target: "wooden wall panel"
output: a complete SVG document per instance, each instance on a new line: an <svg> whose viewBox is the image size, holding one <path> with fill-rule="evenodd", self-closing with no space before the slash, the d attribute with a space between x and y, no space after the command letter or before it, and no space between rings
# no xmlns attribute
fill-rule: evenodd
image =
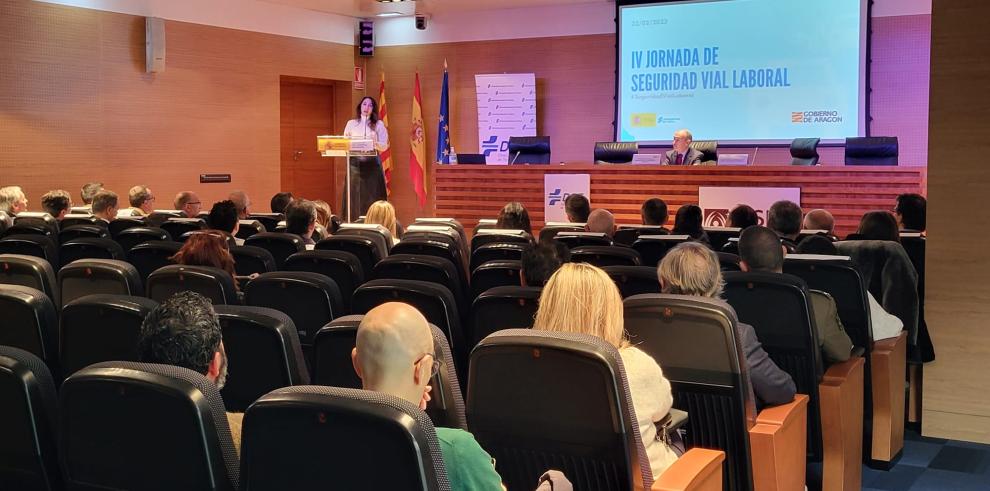
<svg viewBox="0 0 990 491"><path fill-rule="evenodd" d="M931 91L929 126L930 141L929 160L930 164L926 280L926 315L936 351L936 361L926 366L923 400L923 431L925 435L990 443L990 372L986 369L990 354L990 263L983 252L990 246L990 215L986 214L987 192L990 187L990 169L978 158L945 158L946 148L960 156L980 156L990 154L990 128L985 117L990 111L990 97L986 90L990 77L990 65L982 61L990 50L990 38L986 33L986 20L990 15L990 3L980 0L957 0L952 2L934 2L931 61Z"/></svg>
<svg viewBox="0 0 990 491"><path fill-rule="evenodd" d="M176 22L166 21L166 70L160 74L144 73L144 17L133 16L22 0L4 0L0 2L0 185L17 184L25 188L33 209L40 206L40 196L49 189L64 188L77 197L82 183L98 179L120 195L137 183L148 184L158 197L158 207L168 207L177 191L196 190L205 203L224 198L234 188L247 190L258 211L267 211L269 197L279 190L279 80L282 75L332 80L351 80L354 60L353 46ZM232 173L232 184L198 184L199 173Z"/></svg>

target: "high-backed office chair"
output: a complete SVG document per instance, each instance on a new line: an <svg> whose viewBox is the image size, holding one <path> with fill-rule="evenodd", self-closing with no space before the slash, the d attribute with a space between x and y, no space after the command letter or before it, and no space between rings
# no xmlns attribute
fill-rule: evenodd
<svg viewBox="0 0 990 491"><path fill-rule="evenodd" d="M629 163L638 152L638 142L596 142L594 148L594 162L597 164L606 164Z"/></svg>
<svg viewBox="0 0 990 491"><path fill-rule="evenodd" d="M440 491L451 490L434 427L425 413L411 403L384 393L332 387L304 386L279 389L262 397L245 413L242 454L242 481L246 490L322 489L332 482L336 489L353 489L372 488ZM332 444L327 442L358 442L360 445Z"/></svg>
<svg viewBox="0 0 990 491"><path fill-rule="evenodd" d="M160 228L137 226L139 227L131 227L121 231L113 237L126 251L129 251L139 244L149 241L172 241L173 237L167 232Z"/></svg>
<svg viewBox="0 0 990 491"><path fill-rule="evenodd" d="M228 411L243 412L249 405L268 392L280 388L295 385L308 385L310 380L294 323L285 313L268 308L236 305L217 305L215 309L222 329L223 341L228 358L229 376L221 394Z"/></svg>
<svg viewBox="0 0 990 491"><path fill-rule="evenodd" d="M879 137L854 137L846 138L845 145L845 165L863 165L894 166L898 165L898 137L881 136Z"/></svg>
<svg viewBox="0 0 990 491"><path fill-rule="evenodd" d="M143 282L146 283L148 277L151 273L160 268L169 265L174 264L169 258L175 255L181 248L182 244L177 242L169 241L156 241L144 242L135 246L127 252L127 260L136 267Z"/></svg>
<svg viewBox="0 0 990 491"><path fill-rule="evenodd" d="M520 285L521 260L495 260L485 262L473 270L470 283L472 292L470 297L472 301L482 293L492 288L500 286L515 286Z"/></svg>
<svg viewBox="0 0 990 491"><path fill-rule="evenodd" d="M62 384L60 391L60 457L68 489L146 489L150 486L159 489L194 489L233 491L238 489L239 466L222 399L215 383L197 372L176 366L116 361L110 361L89 366L75 373Z"/></svg>
<svg viewBox="0 0 990 491"><path fill-rule="evenodd" d="M139 273L133 265L122 260L104 259L80 259L61 268L58 273L58 279L61 307L74 300L91 294L143 295L144 291Z"/></svg>
<svg viewBox="0 0 990 491"><path fill-rule="evenodd" d="M107 361L139 361L137 349L141 326L145 317L158 305L156 301L139 296L103 294L86 295L68 303L62 309L59 335L60 361L65 374L69 375L91 364Z"/></svg>
<svg viewBox="0 0 990 491"><path fill-rule="evenodd" d="M476 346L480 341L489 335L500 330L522 328L532 328L538 307L542 287L512 285L495 287L482 292L473 302L471 311L472 321L470 325L470 334L468 338L472 347Z"/></svg>
<svg viewBox="0 0 990 491"><path fill-rule="evenodd" d="M641 258L638 252L627 247L617 246L582 246L571 249L571 262L585 262L600 267L620 265L631 266L636 266L641 265Z"/></svg>
<svg viewBox="0 0 990 491"><path fill-rule="evenodd" d="M0 285L18 285L36 289L47 295L54 305L61 305L59 301L57 277L51 265L44 259L38 257L15 254L0 254Z"/></svg>
<svg viewBox="0 0 990 491"><path fill-rule="evenodd" d="M291 318L297 331L300 343L307 346L311 345L313 337L320 328L335 318L344 314L343 302L337 285L329 277L316 273L292 271L281 271L262 274L247 284L244 297L247 305L270 308L283 312Z"/></svg>
<svg viewBox="0 0 990 491"><path fill-rule="evenodd" d="M669 250L681 243L691 241L690 236L686 235L641 235L633 244L633 250L637 251L641 256L643 265L654 267L659 263Z"/></svg>
<svg viewBox="0 0 990 491"><path fill-rule="evenodd" d="M671 383L675 407L688 412L691 417L687 424L686 443L688 447L715 448L726 452L724 479L728 490L777 489L802 489L805 481L805 465L807 396L798 395L793 402L765 410L757 417L750 396L750 384L733 309L722 300L676 295L647 294L629 297L624 302L625 327L633 343L652 357L663 367L664 375ZM755 427L749 425L755 419Z"/></svg>
<svg viewBox="0 0 990 491"><path fill-rule="evenodd" d="M59 249L59 257L62 266L67 265L74 261L81 259L103 259L126 260L126 251L114 240L107 238L91 238L90 237L73 239L63 243Z"/></svg>
<svg viewBox="0 0 990 491"><path fill-rule="evenodd" d="M5 401L0 410L0 434L5 435L0 441L0 454L4 454L4 463L0 468L0 489L55 491L63 489L56 447L57 431L56 417L57 399L53 378L48 368L41 359L29 352L9 346L0 346L0 400Z"/></svg>
<svg viewBox="0 0 990 491"><path fill-rule="evenodd" d="M627 298L631 296L646 293L660 293L660 287L657 270L656 266L607 266L602 268L612 279L616 284L623 298Z"/></svg>
<svg viewBox="0 0 990 491"><path fill-rule="evenodd" d="M57 379L61 373L58 367L58 321L54 304L45 293L33 288L16 285L0 285L0 310L3 314L0 324L0 345L23 349L42 359L50 368Z"/></svg>
<svg viewBox="0 0 990 491"><path fill-rule="evenodd" d="M149 276L146 282L147 296L161 303L176 293L183 291L194 291L209 299L214 305L229 304L238 304L239 302L232 276L222 269L204 266L170 265L158 269Z"/></svg>
<svg viewBox="0 0 990 491"><path fill-rule="evenodd" d="M790 153L792 157L792 161L791 165L808 166L814 166L819 165L819 161L820 157L817 148L821 138L794 138L790 146Z"/></svg>
<svg viewBox="0 0 990 491"><path fill-rule="evenodd" d="M297 235L293 234L273 232L266 232L253 235L245 240L244 245L259 247L268 250L272 255L275 261L276 268L281 269L286 259L293 254L306 250L301 238Z"/></svg>
<svg viewBox="0 0 990 491"><path fill-rule="evenodd" d="M486 164L487 162L486 156L483 154L475 154L457 153L457 164Z"/></svg>
<svg viewBox="0 0 990 491"><path fill-rule="evenodd" d="M551 152L549 136L535 136L531 137L510 137L508 142L509 164L549 164Z"/></svg>
<svg viewBox="0 0 990 491"><path fill-rule="evenodd" d="M8 235L0 240L0 254L9 254L33 256L47 260L50 265L54 268L60 265L59 260L57 243L51 238L43 235L25 234L19 234L17 235Z"/></svg>
<svg viewBox="0 0 990 491"><path fill-rule="evenodd" d="M360 260L352 253L336 250L313 250L294 254L287 259L283 266L284 271L304 271L321 274L327 276L337 284L343 303L345 313L350 312L351 300L355 289L365 281L365 276Z"/></svg>
<svg viewBox="0 0 990 491"><path fill-rule="evenodd" d="M718 146L718 142L714 140L698 140L692 142L689 147L699 151L702 153L702 160L701 165L716 165L718 160L718 155L717 150Z"/></svg>

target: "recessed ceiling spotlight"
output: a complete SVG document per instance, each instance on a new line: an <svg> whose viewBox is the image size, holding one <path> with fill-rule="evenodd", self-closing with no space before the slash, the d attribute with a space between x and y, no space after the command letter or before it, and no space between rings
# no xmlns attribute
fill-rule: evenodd
<svg viewBox="0 0 990 491"><path fill-rule="evenodd" d="M404 15L399 12L390 11L388 12L381 12L375 15L378 17L392 17Z"/></svg>

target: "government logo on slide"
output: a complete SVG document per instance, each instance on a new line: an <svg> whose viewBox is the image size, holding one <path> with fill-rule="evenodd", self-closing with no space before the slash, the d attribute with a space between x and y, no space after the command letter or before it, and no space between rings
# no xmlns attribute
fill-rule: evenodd
<svg viewBox="0 0 990 491"><path fill-rule="evenodd" d="M791 112L791 121L793 124L804 123L841 123L843 120L839 112L839 111L830 110L832 111L809 111Z"/></svg>
<svg viewBox="0 0 990 491"><path fill-rule="evenodd" d="M656 113L632 113L630 117L631 119L631 127L655 127L657 122L657 117Z"/></svg>

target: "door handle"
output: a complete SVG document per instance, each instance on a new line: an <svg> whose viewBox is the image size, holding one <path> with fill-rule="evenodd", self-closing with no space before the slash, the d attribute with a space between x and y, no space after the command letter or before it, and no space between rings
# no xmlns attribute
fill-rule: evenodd
<svg viewBox="0 0 990 491"><path fill-rule="evenodd" d="M303 155L303 151L299 150L297 150L293 152L293 159L294 161L298 161L302 156Z"/></svg>

